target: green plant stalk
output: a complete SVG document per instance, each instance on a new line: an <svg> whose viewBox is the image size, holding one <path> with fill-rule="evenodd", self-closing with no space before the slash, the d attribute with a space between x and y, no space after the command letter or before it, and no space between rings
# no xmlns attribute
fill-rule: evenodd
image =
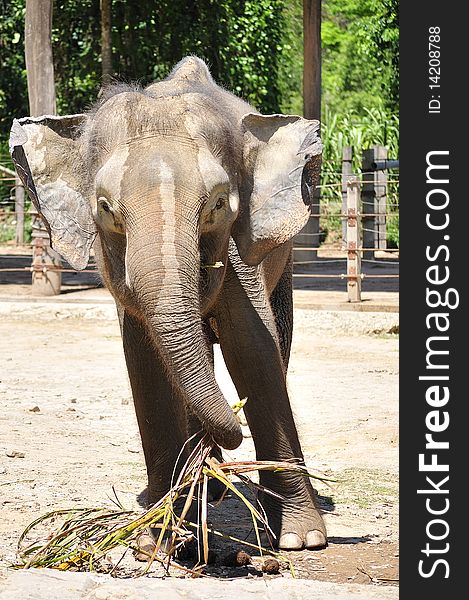
<svg viewBox="0 0 469 600"><path fill-rule="evenodd" d="M150 527L157 527L161 529L155 548L150 557L143 574L147 572L154 560L158 560L157 553L162 543L165 532L172 532L167 558L163 562L168 568L175 549L178 536L184 541L191 532L183 530L182 526L192 526L185 519L193 498L196 486L203 484L202 503L207 503L207 485L210 478L218 479L245 504L251 515L256 536L258 550L262 553L268 551L261 546L259 523L273 535L266 520L246 497L234 486L229 477L237 474L237 462L218 463L209 455L213 449L213 441L206 435L195 447L176 483L165 496L142 515L137 516L134 511L98 509L61 510L50 512L30 523L20 537L18 546L34 528L48 519L63 515L68 516L57 532L42 546L35 542L19 552L26 562L16 568L46 567L62 570L87 568L93 570L107 553L118 546L131 547L140 533ZM295 463L281 463L256 461L248 462L239 463L239 474L245 479L243 472L265 469L273 471L293 470L302 474L324 480L325 478L309 474L304 467ZM208 558L208 539L207 506L202 511L202 537L205 563ZM189 491L181 515L174 521L173 504L188 487Z"/></svg>

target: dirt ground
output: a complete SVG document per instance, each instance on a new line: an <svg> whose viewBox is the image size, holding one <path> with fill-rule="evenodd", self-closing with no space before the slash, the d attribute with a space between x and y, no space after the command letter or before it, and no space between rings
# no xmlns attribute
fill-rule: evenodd
<svg viewBox="0 0 469 600"><path fill-rule="evenodd" d="M3 318L0 324L0 503L3 511L0 526L0 564L5 566L15 561L16 544L21 531L36 517L59 507L109 506L113 487L126 507L137 507L136 498L145 486L144 462L123 357L118 325L116 319L79 319L50 307L50 316L38 319L24 312L17 318ZM293 405L308 466L322 471L338 480L331 488L317 484L329 534L329 545L324 551L289 552L298 577L333 582L396 586L398 578L398 340L395 334L398 315L389 314L319 311L297 308L293 352L288 381ZM236 500L230 497L211 515L216 526L242 538L250 532L249 520ZM215 563L208 571L218 577L258 576L256 565L235 569L223 566L223 557L232 547L218 544ZM246 428L244 442L239 449L228 454L234 458L254 458L252 441ZM237 399L217 358L217 375L230 401ZM282 568L281 577L291 577L289 570Z"/></svg>

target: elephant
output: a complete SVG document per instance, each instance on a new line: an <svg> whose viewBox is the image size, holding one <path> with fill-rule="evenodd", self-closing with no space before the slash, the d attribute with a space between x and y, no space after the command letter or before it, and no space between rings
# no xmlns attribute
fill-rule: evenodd
<svg viewBox="0 0 469 600"><path fill-rule="evenodd" d="M214 378L213 344L218 343L240 398L248 398L244 409L259 460L305 462L285 383L293 329L292 272L292 239L307 222L320 169L322 149L318 121L285 114L264 115L214 81L204 60L190 55L179 62L165 79L144 87L134 84L113 83L103 90L95 105L83 115L27 117L13 121L9 143L16 169L50 234L51 245L75 270L86 268L92 246L101 277L115 300L120 323L124 352L148 474L148 502L156 502L168 491L177 459L191 434L202 427L222 449L235 449L243 441L240 425ZM294 472L260 472L260 484L277 494L262 494L261 501L279 548L288 550L317 549L327 546L326 529L310 479Z"/></svg>

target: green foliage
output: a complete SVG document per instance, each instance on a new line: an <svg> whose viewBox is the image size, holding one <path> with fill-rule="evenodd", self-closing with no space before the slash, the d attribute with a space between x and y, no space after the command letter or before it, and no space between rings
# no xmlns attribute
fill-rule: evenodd
<svg viewBox="0 0 469 600"><path fill-rule="evenodd" d="M114 77L126 81L137 80L144 84L164 77L183 56L194 54L206 60L215 79L227 88L243 97L263 112L302 113L303 25L303 0L170 0L112 0L112 33ZM340 172L343 145L353 145L356 161L360 161L361 149L373 144L387 145L391 159L398 157L398 59L399 55L398 0L322 0L322 136L325 144L323 176L327 184L330 171ZM53 47L58 113L65 114L83 111L95 100L101 85L100 39L101 33L99 0L55 0L53 19ZM0 101L0 136L1 152L8 135L12 118L28 114L27 86L24 53L24 22L25 0L0 0L0 48L1 70ZM339 192L324 188L325 202L338 202ZM397 208L397 189L393 201Z"/></svg>
<svg viewBox="0 0 469 600"><path fill-rule="evenodd" d="M16 221L13 213L11 216L9 215L0 218L0 244L6 243L12 241L10 240L15 240L16 234ZM29 214L25 214L24 225L24 243L27 244L31 242L31 234L32 230L31 217Z"/></svg>
<svg viewBox="0 0 469 600"><path fill-rule="evenodd" d="M323 48L323 104L339 114L352 111L362 114L366 109L379 108L397 114L399 105L398 88L399 33L398 24L398 0L323 0L322 44Z"/></svg>
<svg viewBox="0 0 469 600"><path fill-rule="evenodd" d="M57 109L59 114L69 114L81 112L87 109L94 100L100 88L101 72L100 58L101 44L101 33L99 0L83 0L79 2L67 0L55 0L53 10L53 23L52 40L57 101Z"/></svg>
<svg viewBox="0 0 469 600"><path fill-rule="evenodd" d="M264 112L279 112L282 93L280 81L281 58L290 49L283 46L285 24L284 17L284 0L193 0L148 0L144 2L113 0L112 12L113 65L115 78L126 81L137 80L144 84L164 77L179 60L189 54L195 54L207 61L216 80L245 99ZM80 112L87 108L96 97L101 84L100 43L101 33L99 0L56 0L54 5L52 38L58 112L62 114ZM12 117L28 114L27 88L24 53L24 24L25 0L11 0L3 8L4 16L0 21L0 48L2 59L2 84L0 92L0 135L7 136Z"/></svg>
<svg viewBox="0 0 469 600"><path fill-rule="evenodd" d="M340 170L342 158L342 149L346 146L352 146L353 152L353 170L358 173L361 166L361 151L375 145L382 145L388 147L388 156L394 158L398 156L399 148L399 122L397 116L383 109L377 108L365 109L362 115L352 111L341 114L336 113L326 107L322 122L321 135L324 146L324 163L332 164Z"/></svg>
<svg viewBox="0 0 469 600"><path fill-rule="evenodd" d="M382 145L388 148L388 156L393 159L399 156L399 123L397 115L380 108L365 109L363 116L353 111L342 114L336 113L326 108L323 118L321 130L321 137L324 145L323 158L323 167L321 175L321 183L324 187L321 192L321 203L324 212L331 214L341 213L341 187L336 185L341 179L342 152L345 146L352 146L352 171L358 175L361 170L362 151L376 145ZM387 211L396 213L395 217L388 217L387 227L389 247L397 247L399 243L399 227L398 210L399 206L397 177L393 172L389 172L388 203ZM329 229L336 230L340 228L340 218L328 220Z"/></svg>
<svg viewBox="0 0 469 600"><path fill-rule="evenodd" d="M341 169L343 146L352 146L353 172L360 173L362 150L377 144L387 146L389 158L398 158L399 154L399 51L398 0L323 0L322 5L323 18L321 31L322 49L322 120L321 135L324 145L324 167L322 171L322 185L336 183ZM392 171L389 175L388 204L387 211L397 214L387 219L388 244L391 248L399 245L398 190L398 175ZM321 193L323 210L330 213L341 212L341 187L324 187ZM340 219L330 221L332 229L340 228Z"/></svg>
<svg viewBox="0 0 469 600"><path fill-rule="evenodd" d="M163 77L186 54L195 54L207 60L215 79L265 112L302 113L303 24L301 0L151 0L142 3L132 0L113 0L112 15L114 77L125 80L140 80L143 84ZM398 43L397 0L323 0L322 46L323 80L323 105L340 115L350 111L363 115L365 108L379 108L398 113ZM100 17L99 0L56 0L54 4L53 27L53 43L58 109L62 114L81 111L93 101L99 91L101 79L100 50ZM2 82L0 93L1 134L7 134L12 116L27 114L27 92L24 53L24 0L0 0L3 4L3 15L0 21L0 52L2 59Z"/></svg>
<svg viewBox="0 0 469 600"><path fill-rule="evenodd" d="M323 118L326 107L339 114L352 112L365 116L365 109L382 109L398 115L399 99L399 51L398 0L322 0L322 21L321 32L322 54L322 96ZM280 85L282 93L282 110L286 112L302 113L302 72L303 62L302 27L302 0L290 0L285 2L284 52L282 56L280 74Z"/></svg>
<svg viewBox="0 0 469 600"><path fill-rule="evenodd" d="M0 89L0 139L7 135L10 128L12 115L22 115L27 114L28 110L26 72L23 47L24 41L24 0L9 0L7 4L4 0L0 0L1 13L0 20L0 66L1 70Z"/></svg>
<svg viewBox="0 0 469 600"><path fill-rule="evenodd" d="M302 0L290 0L285 2L284 17L283 44L283 51L281 56L279 74L279 85L281 92L281 112L288 114L303 114L303 92L302 88L303 70L303 5Z"/></svg>

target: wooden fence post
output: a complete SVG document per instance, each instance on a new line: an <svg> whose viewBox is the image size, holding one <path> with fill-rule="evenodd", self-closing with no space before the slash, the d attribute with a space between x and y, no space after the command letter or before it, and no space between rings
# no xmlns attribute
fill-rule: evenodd
<svg viewBox="0 0 469 600"><path fill-rule="evenodd" d="M350 177L347 181L347 189L346 193L347 205L347 230L346 234L347 246L347 289L349 302L361 302L361 259L360 255L361 251L361 232L359 212L360 192L360 180L356 177Z"/></svg>
<svg viewBox="0 0 469 600"><path fill-rule="evenodd" d="M15 181L14 187L15 195L15 219L16 223L15 244L24 244L24 188L22 183L16 172L16 171L0 165L0 174L6 176L9 180L14 179ZM10 192L10 200L11 198L11 190Z"/></svg>
<svg viewBox="0 0 469 600"><path fill-rule="evenodd" d="M362 187L361 192L362 208L363 214L371 214L375 212L374 208L375 196L373 165L375 155L374 148L362 151ZM362 255L364 259L374 259L374 250L369 250L375 247L374 217L362 217L363 237L363 247L369 249L364 251Z"/></svg>
<svg viewBox="0 0 469 600"><path fill-rule="evenodd" d="M24 242L24 188L20 179L17 174L15 177L15 197L16 229L15 242L17 245L25 243Z"/></svg>
<svg viewBox="0 0 469 600"><path fill-rule="evenodd" d="M375 212L377 216L375 218L375 247L381 250L385 250L387 248L386 237L386 229L387 197L388 175L387 169L375 169ZM387 148L383 146L375 146L375 163L378 161L386 161L388 155Z"/></svg>
<svg viewBox="0 0 469 600"><path fill-rule="evenodd" d="M52 0L26 0L25 25L25 54L30 112L31 116L52 115L56 113L56 104L51 36L53 4ZM61 258L50 246L49 236L41 219L33 208L32 213L32 242L33 246L32 267L32 291L33 295L47 296L60 294L61 284Z"/></svg>
<svg viewBox="0 0 469 600"><path fill-rule="evenodd" d="M343 148L342 161L342 213L344 216L347 212L347 183L349 178L352 174L352 146L346 146ZM347 241L346 235L347 229L347 221L345 217L341 217L342 227L342 238L345 245Z"/></svg>
<svg viewBox="0 0 469 600"><path fill-rule="evenodd" d="M387 159L387 148L376 145L371 148L363 151L362 160L362 210L364 215L374 215L363 217L363 247L369 249L363 252L363 258L374 260L374 254L375 250L386 248L386 215L387 175L387 170L377 170L375 167L376 162Z"/></svg>

